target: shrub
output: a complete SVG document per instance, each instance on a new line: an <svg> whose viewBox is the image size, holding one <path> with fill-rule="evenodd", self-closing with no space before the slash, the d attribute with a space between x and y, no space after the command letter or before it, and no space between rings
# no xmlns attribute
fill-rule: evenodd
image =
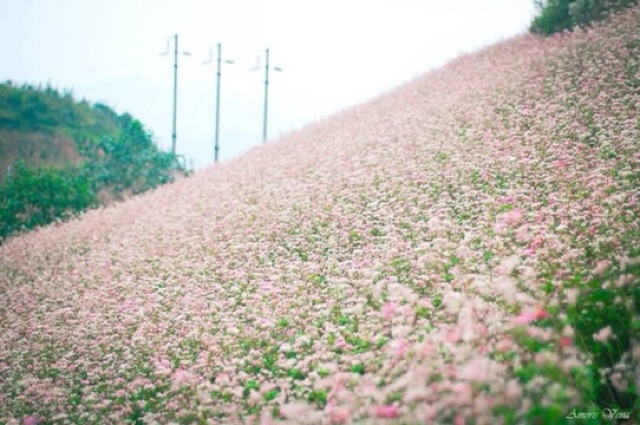
<svg viewBox="0 0 640 425"><path fill-rule="evenodd" d="M186 174L187 170L179 164L177 157L170 153L160 151L153 143L150 135L146 133L141 123L126 114L122 116L124 130L118 137L104 136L96 140L85 143L81 150L84 157L88 159L85 165L85 174L93 183L95 192L105 188L119 198L124 192L137 194L174 180L174 174Z"/></svg>
<svg viewBox="0 0 640 425"><path fill-rule="evenodd" d="M50 223L57 219L63 219L82 211L96 204L96 199L89 180L81 171L80 167L69 167L61 169L50 167L34 168L28 167L22 162L18 162L15 167L14 177L5 186L0 188L0 240L23 229L30 229Z"/></svg>
<svg viewBox="0 0 640 425"><path fill-rule="evenodd" d="M569 30L576 26L585 26L592 22L603 19L609 11L618 9L632 5L637 3L637 0L547 0L549 1L536 0L535 3L539 11L538 15L531 24L530 32L548 35L565 30Z"/></svg>

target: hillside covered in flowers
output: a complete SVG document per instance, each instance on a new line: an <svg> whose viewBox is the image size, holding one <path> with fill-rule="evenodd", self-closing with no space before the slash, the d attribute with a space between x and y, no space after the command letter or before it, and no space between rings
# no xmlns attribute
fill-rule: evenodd
<svg viewBox="0 0 640 425"><path fill-rule="evenodd" d="M87 212L79 219L12 238L0 247L0 424L176 423L333 424L346 423L399 424L636 423L640 399L640 8L635 7L589 29L543 37L524 35L462 57L395 90L252 151L242 157L113 206Z"/></svg>

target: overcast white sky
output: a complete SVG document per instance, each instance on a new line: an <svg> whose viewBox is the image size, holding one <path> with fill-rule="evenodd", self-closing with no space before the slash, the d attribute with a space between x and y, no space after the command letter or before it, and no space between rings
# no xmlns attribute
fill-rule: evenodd
<svg viewBox="0 0 640 425"><path fill-rule="evenodd" d="M264 87L264 71L251 72L260 50L271 48L271 65L282 67L283 73L271 73L269 99L269 139L274 140L292 130L393 88L461 54L525 31L534 14L533 0L164 0L0 0L0 80L35 83L51 83L54 87L72 89L77 98L103 102L121 112L130 112L152 131L159 146L169 150L171 143L173 56L160 56L173 34L179 34L179 48L192 54L179 59L177 150L200 167L213 161L215 110L215 64L202 65L208 58L210 45L221 42L224 58L234 60L236 64L223 66L221 98L221 159L227 160L262 142L262 115Z"/></svg>

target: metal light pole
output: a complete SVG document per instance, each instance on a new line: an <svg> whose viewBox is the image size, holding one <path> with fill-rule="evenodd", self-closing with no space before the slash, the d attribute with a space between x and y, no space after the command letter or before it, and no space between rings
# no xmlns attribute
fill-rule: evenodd
<svg viewBox="0 0 640 425"><path fill-rule="evenodd" d="M269 76L269 69L270 71L269 62L269 51L268 47L265 51L266 60L265 67L265 84L264 99L263 122L263 143L265 143L267 139L267 132L268 110L268 98ZM279 67L273 67L274 71L282 72L282 69ZM252 70L259 69L259 61L258 66Z"/></svg>
<svg viewBox="0 0 640 425"><path fill-rule="evenodd" d="M176 154L177 124L177 87L178 65L178 35L176 34L172 37L174 40L174 73L173 96L173 105L172 128L172 149L171 151L174 156ZM182 54L186 56L190 56L189 52L183 51ZM167 45L167 51L160 55L165 55L169 54L169 50Z"/></svg>
<svg viewBox="0 0 640 425"><path fill-rule="evenodd" d="M221 49L221 43L217 43L217 78L216 101L216 110L215 133L214 158L214 162L217 163L219 160L219 129L220 107L220 94L221 72L221 64L222 60ZM210 56L209 60L204 63L206 64L211 63L213 59L212 55L212 51L210 49ZM225 63L232 64L235 62L231 60L225 60Z"/></svg>

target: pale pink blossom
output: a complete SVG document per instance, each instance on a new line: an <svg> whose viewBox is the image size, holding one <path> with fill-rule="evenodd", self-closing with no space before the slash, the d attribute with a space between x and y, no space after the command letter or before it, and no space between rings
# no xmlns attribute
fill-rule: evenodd
<svg viewBox="0 0 640 425"><path fill-rule="evenodd" d="M525 325L537 320L548 318L550 317L549 313L542 309L536 309L538 310L527 311L522 313L513 320L513 323L517 325Z"/></svg>
<svg viewBox="0 0 640 425"><path fill-rule="evenodd" d="M382 309L382 313L385 320L390 320L394 315L396 310L396 306L395 303L391 302L387 302L383 304Z"/></svg>
<svg viewBox="0 0 640 425"><path fill-rule="evenodd" d="M328 410L331 421L336 424L347 424L351 416L350 412L345 408L339 408L329 408Z"/></svg>
<svg viewBox="0 0 640 425"><path fill-rule="evenodd" d="M612 336L613 335L611 326L606 326L599 331L593 335L593 339L596 341L603 343L609 340Z"/></svg>
<svg viewBox="0 0 640 425"><path fill-rule="evenodd" d="M509 226L513 226L517 224L521 221L523 217L523 213L522 210L518 209L514 209L503 214L500 218Z"/></svg>
<svg viewBox="0 0 640 425"><path fill-rule="evenodd" d="M394 419L399 416L398 405L381 405L373 407L373 413L376 417L386 419Z"/></svg>
<svg viewBox="0 0 640 425"><path fill-rule="evenodd" d="M607 260L600 260L596 265L596 266L593 271L593 274L597 276L598 275L602 275L609 267L611 263Z"/></svg>

